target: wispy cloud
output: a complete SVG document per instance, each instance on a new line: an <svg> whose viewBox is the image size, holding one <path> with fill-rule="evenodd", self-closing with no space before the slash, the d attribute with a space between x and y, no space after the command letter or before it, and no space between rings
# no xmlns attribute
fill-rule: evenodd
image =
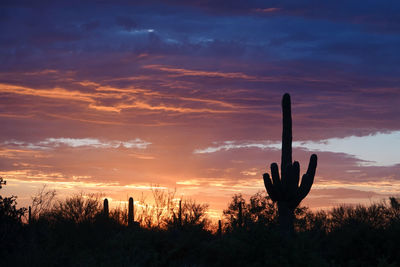
<svg viewBox="0 0 400 267"><path fill-rule="evenodd" d="M204 154L217 152L222 151L226 151L234 149L252 148L267 149L278 149L280 145L279 143L267 141L263 142L243 142L229 141L225 141L220 144L219 145L217 141L215 146L213 146L202 149L196 149L192 152L195 154Z"/></svg>
<svg viewBox="0 0 400 267"><path fill-rule="evenodd" d="M265 75L261 76L248 74L241 72L230 72L218 71L200 70L196 70L190 69L171 66L157 65L146 65L142 68L156 70L165 72L174 73L169 75L171 77L185 77L183 76L192 77L220 78L227 79L234 79L245 80L251 82L260 82L269 83L301 81L306 82L333 82L331 81L314 77L300 77L281 75L270 75L272 76Z"/></svg>
<svg viewBox="0 0 400 267"><path fill-rule="evenodd" d="M221 78L238 79L252 80L256 81L260 79L259 78L255 76L248 75L240 72L225 72L211 71L195 70L173 67L174 66L152 65L147 65L142 67L144 68L163 71L168 72L175 73L176 76L196 76L217 77Z"/></svg>
<svg viewBox="0 0 400 267"><path fill-rule="evenodd" d="M105 140L101 140L94 138L48 138L44 140L34 143L28 143L20 141L11 140L3 143L5 145L10 145L14 146L25 147L29 149L50 149L65 146L75 148L83 147L102 148L115 148L122 147L129 148L146 149L151 143L138 138L131 140L126 141L110 140L112 141Z"/></svg>
<svg viewBox="0 0 400 267"><path fill-rule="evenodd" d="M119 113L124 110L131 110L133 109L153 112L153 111L177 113L234 113L238 112L235 105L219 100L202 98L188 97L171 93L163 93L147 89L143 89L130 86L121 88L117 87L113 87L86 80L84 81L74 81L73 79L72 84L77 84L90 89L81 91L68 89L59 87L43 89L37 89L33 87L23 86L11 84L0 83L0 93L5 93L15 95L54 99L63 103L74 101L75 102L85 103L87 108L102 112ZM193 102L199 103L201 105L192 106Z"/></svg>

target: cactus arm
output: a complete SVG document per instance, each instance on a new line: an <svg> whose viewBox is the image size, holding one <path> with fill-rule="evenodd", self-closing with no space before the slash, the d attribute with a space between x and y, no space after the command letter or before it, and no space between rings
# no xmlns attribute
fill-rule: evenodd
<svg viewBox="0 0 400 267"><path fill-rule="evenodd" d="M299 204L301 200L304 199L309 192L311 188L312 184L311 181L312 181L310 176L307 173L302 176L302 180L300 186L298 190L298 202Z"/></svg>
<svg viewBox="0 0 400 267"><path fill-rule="evenodd" d="M312 154L310 158L309 165L308 164L307 174L313 177L315 176L316 169L317 165L317 156L316 154Z"/></svg>
<svg viewBox="0 0 400 267"><path fill-rule="evenodd" d="M269 195L272 201L277 201L278 199L278 197L275 189L271 181L270 177L268 173L263 174L264 184L266 188L267 192Z"/></svg>
<svg viewBox="0 0 400 267"><path fill-rule="evenodd" d="M278 198L278 200L283 198L282 197L283 193L281 181L279 175L278 165L276 163L272 163L271 166L271 174L276 194Z"/></svg>
<svg viewBox="0 0 400 267"><path fill-rule="evenodd" d="M304 199L307 195L311 189L314 179L316 169L317 165L317 157L314 153L310 158L310 160L308 168L307 173L303 175L302 179L301 184L298 191L298 202L300 203L302 199Z"/></svg>

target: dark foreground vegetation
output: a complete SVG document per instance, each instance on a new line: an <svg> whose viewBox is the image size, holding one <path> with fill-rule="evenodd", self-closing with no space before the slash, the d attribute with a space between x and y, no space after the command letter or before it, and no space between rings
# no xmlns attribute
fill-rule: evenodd
<svg viewBox="0 0 400 267"><path fill-rule="evenodd" d="M391 198L385 203L373 204L369 206L339 207L326 212L312 212L304 207L295 209L295 234L292 238L282 237L277 226L277 206L263 193L256 194L247 201L240 195L235 195L225 212L221 231L213 228L206 215L206 206L190 201L183 202L180 210L177 205L171 205L168 210L156 213L150 211L149 205L143 207L135 213L135 224L128 226L126 209L122 208L110 209L108 217L104 215L103 204L100 198L95 196L76 195L61 201L55 200L55 191L43 191L33 198L30 224L27 218L27 208L17 209L15 205L16 197L0 198L0 266L400 266L400 206L399 199ZM168 207L174 195L155 192L164 207Z"/></svg>

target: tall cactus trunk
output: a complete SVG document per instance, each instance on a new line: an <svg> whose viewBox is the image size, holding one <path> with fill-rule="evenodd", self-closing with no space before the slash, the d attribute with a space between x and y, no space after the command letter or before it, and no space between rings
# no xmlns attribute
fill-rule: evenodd
<svg viewBox="0 0 400 267"><path fill-rule="evenodd" d="M278 210L279 218L278 216L279 228L281 233L286 236L286 235L290 236L293 235L294 231L294 209L293 209L288 206L286 202L278 202L277 207L278 205Z"/></svg>
<svg viewBox="0 0 400 267"><path fill-rule="evenodd" d="M106 218L110 217L109 216L109 210L108 199L106 198L104 199L103 208L103 213Z"/></svg>
<svg viewBox="0 0 400 267"><path fill-rule="evenodd" d="M134 223L134 201L132 197L129 198L128 216L128 226L132 226Z"/></svg>
<svg viewBox="0 0 400 267"><path fill-rule="evenodd" d="M287 166L292 166L292 123L291 108L290 97L286 97L284 94L282 101L282 134L281 173L281 177L287 177ZM294 208L290 208L288 203L284 201L278 201L278 211L279 217L278 219L281 233L288 235L292 235L294 232ZM298 187L298 180L296 185Z"/></svg>
<svg viewBox="0 0 400 267"><path fill-rule="evenodd" d="M291 107L290 98L289 94L284 94L282 101L282 129L282 146L281 151L282 149L281 158L281 178L286 177L287 166L292 164L292 126Z"/></svg>
<svg viewBox="0 0 400 267"><path fill-rule="evenodd" d="M300 186L299 187L300 173L300 164L296 161L292 163L292 125L290 95L284 94L282 101L282 112L283 116L282 123L283 124L282 139L281 172L279 175L278 166L275 162L271 164L271 170L272 182L268 173L263 174L264 183L267 191L272 201L277 202L280 228L283 235L286 236L290 235L294 233L294 210L307 195L311 189L314 179L317 163L317 156L314 154L311 155L309 165L307 171L302 177Z"/></svg>

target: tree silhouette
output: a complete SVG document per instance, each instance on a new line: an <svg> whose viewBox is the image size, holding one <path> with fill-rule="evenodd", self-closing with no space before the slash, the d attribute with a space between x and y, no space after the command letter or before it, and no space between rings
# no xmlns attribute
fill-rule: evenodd
<svg viewBox="0 0 400 267"><path fill-rule="evenodd" d="M26 208L17 208L16 196L6 197L3 198L0 194L0 224L14 223L18 223L21 222L21 217L25 214L26 210ZM5 182L1 176L0 178L0 190L2 187L2 185L6 185L6 180Z"/></svg>

